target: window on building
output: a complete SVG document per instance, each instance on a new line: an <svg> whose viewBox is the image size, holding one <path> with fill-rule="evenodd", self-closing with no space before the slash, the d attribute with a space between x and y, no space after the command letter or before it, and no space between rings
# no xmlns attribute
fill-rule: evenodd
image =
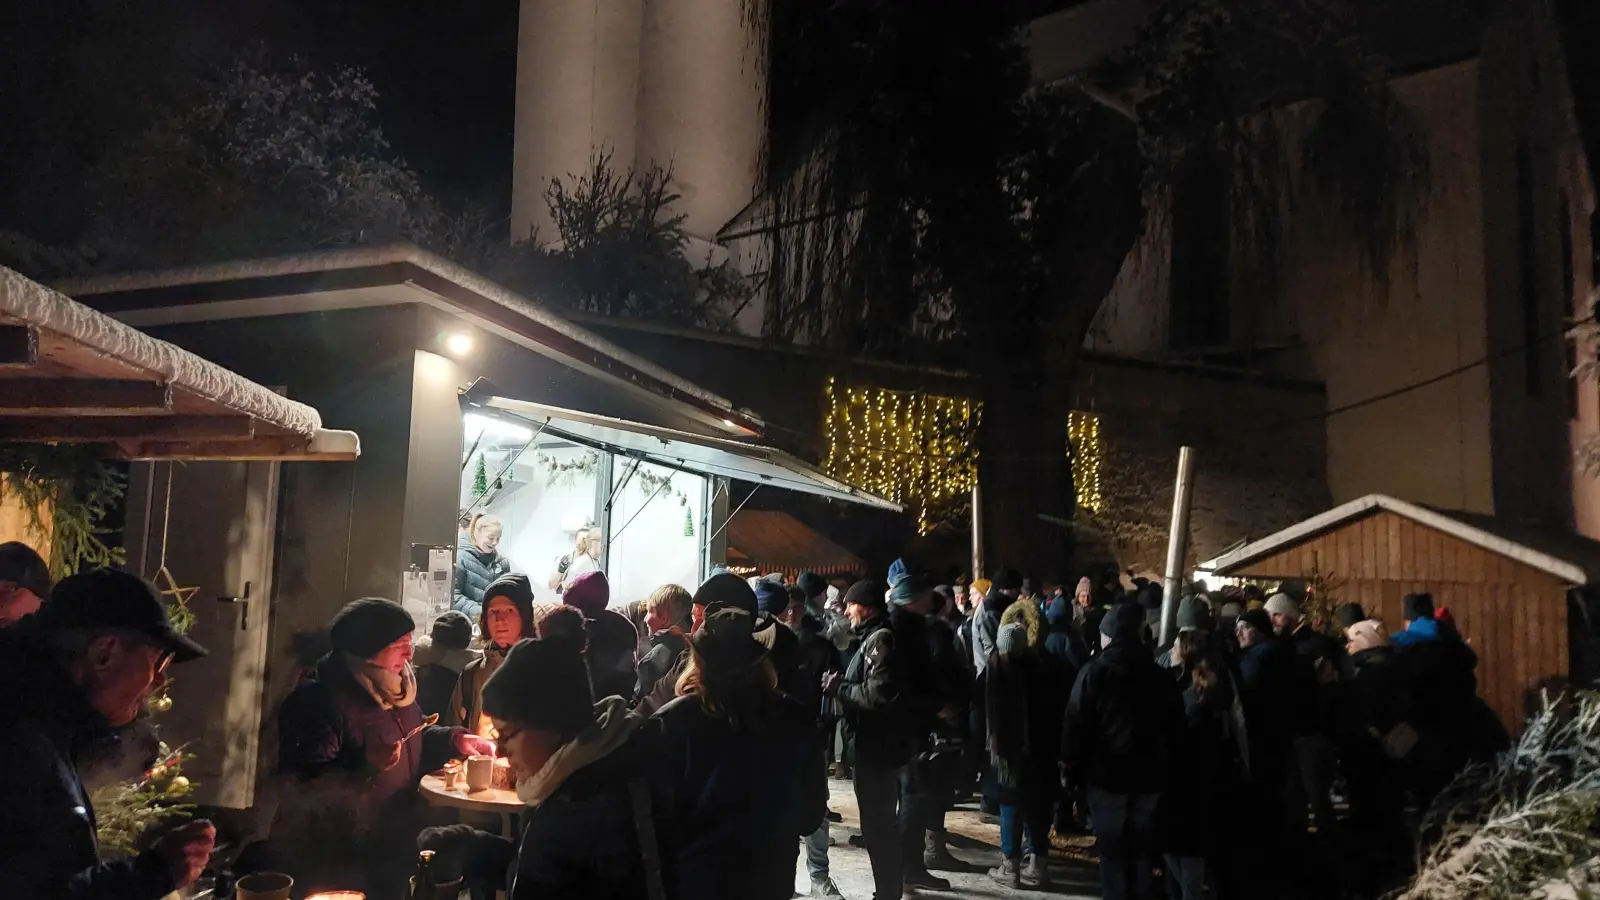
<svg viewBox="0 0 1600 900"><path fill-rule="evenodd" d="M1540 395L1541 351L1537 267L1537 244L1535 226L1534 179L1531 156L1526 143L1519 142L1516 152L1516 179L1519 239L1519 289L1523 319L1523 350L1527 396L1536 397Z"/></svg>
<svg viewBox="0 0 1600 900"><path fill-rule="evenodd" d="M1231 180L1227 167L1212 161L1192 163L1173 191L1171 234L1169 346L1175 351L1225 346L1230 340Z"/></svg>

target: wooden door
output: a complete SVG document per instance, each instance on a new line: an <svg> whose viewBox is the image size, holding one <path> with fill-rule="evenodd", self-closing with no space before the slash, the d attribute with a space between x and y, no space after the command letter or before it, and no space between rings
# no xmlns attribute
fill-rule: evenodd
<svg viewBox="0 0 1600 900"><path fill-rule="evenodd" d="M243 809L254 801L260 752L277 513L279 464L275 462L138 463L130 474L126 544L128 551L127 568L157 582L158 589L170 587L159 574L164 534L166 567L179 586L196 588L188 603L195 620L188 634L209 650L209 656L171 669L171 710L157 717L162 739L172 746L183 745L196 756L184 769L197 786L194 796L197 803Z"/></svg>

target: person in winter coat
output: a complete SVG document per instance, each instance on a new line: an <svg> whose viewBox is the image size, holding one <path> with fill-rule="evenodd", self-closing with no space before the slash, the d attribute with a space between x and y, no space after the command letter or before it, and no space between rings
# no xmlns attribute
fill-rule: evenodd
<svg viewBox="0 0 1600 900"><path fill-rule="evenodd" d="M754 638L754 618L742 610L725 607L711 614L691 639L688 666L678 682L680 697L655 714L663 727L664 757L675 801L672 819L675 837L670 860L669 895L720 900L786 900L793 895L798 838L816 831L824 821L828 794L820 740L814 713L781 694L768 651Z"/></svg>
<svg viewBox="0 0 1600 900"><path fill-rule="evenodd" d="M1002 861L989 875L998 882L1013 887L1028 886L1043 890L1049 887L1048 856L1054 802L1059 792L1059 747L1064 710L1072 685L1067 667L1059 657L1029 646L1025 624L1015 621L1002 625L997 635L997 652L986 673L988 748L999 791ZM1062 608L1058 617L1070 623L1070 613ZM1022 853L1025 836L1028 853Z"/></svg>
<svg viewBox="0 0 1600 900"><path fill-rule="evenodd" d="M824 777L833 762L833 738L837 722L822 692L822 685L829 676L842 670L838 650L826 636L821 622L809 614L803 590L791 596L791 604L782 620L797 636L799 664L804 674L796 681L802 688L790 696L815 715L818 739L824 748ZM831 878L828 850L830 838L826 819L804 838L808 874L811 879L811 896L821 898L842 898L842 894Z"/></svg>
<svg viewBox="0 0 1600 900"><path fill-rule="evenodd" d="M1234 632L1241 649L1238 663L1239 683L1250 740L1250 762L1253 778L1275 790L1286 783L1301 698L1299 685L1303 683L1297 672L1297 659L1291 647L1274 638L1270 620L1264 608L1241 613Z"/></svg>
<svg viewBox="0 0 1600 900"><path fill-rule="evenodd" d="M154 587L133 575L108 569L69 576L56 585L45 608L0 632L0 682L8 702L0 706L0 787L6 810L0 818L0 896L12 900L156 900L195 882L210 859L216 832L209 821L195 820L168 830L132 859L109 861L100 856L93 803L77 772L81 756L138 717L151 693L164 684L167 667L201 657L207 651L176 632Z"/></svg>
<svg viewBox="0 0 1600 900"><path fill-rule="evenodd" d="M417 847L436 850L435 866L463 873L468 885L492 895L502 889L507 900L639 900L665 897L671 799L659 725L630 710L621 696L595 700L590 692L583 652L586 625L576 609L554 609L541 623L542 637L518 642L484 687L483 706L501 737L499 747L509 763L522 809L520 834L510 839L461 825L426 830L416 837Z"/></svg>
<svg viewBox="0 0 1600 900"><path fill-rule="evenodd" d="M1347 787L1351 822L1348 832L1357 843L1363 864L1352 887L1365 896L1382 896L1404 876L1410 861L1411 848L1404 818L1406 783L1401 761L1392 757L1385 739L1395 748L1394 737L1404 732L1414 698L1407 662L1391 645L1381 622L1364 619L1346 626L1347 676L1343 682L1335 734Z"/></svg>
<svg viewBox="0 0 1600 900"><path fill-rule="evenodd" d="M757 613L752 618L757 640L768 650L768 658L777 674L779 692L793 697L808 692L812 686L801 683L806 673L800 659L798 638L794 631L783 624L782 619L791 603L787 585L769 580L762 580L756 589Z"/></svg>
<svg viewBox="0 0 1600 900"><path fill-rule="evenodd" d="M675 694L675 683L667 679L673 673L688 645L688 633L692 628L691 619L692 595L682 586L670 584L656 588L645 602L645 627L648 637L647 645L637 664L634 697L635 708L648 715L665 705Z"/></svg>
<svg viewBox="0 0 1600 900"><path fill-rule="evenodd" d="M911 669L905 654L912 649L903 647L890 623L883 583L864 579L851 586L845 595L846 610L861 644L845 672L824 679L824 693L835 699L843 717L847 739L854 748L854 787L861 815L862 835L872 864L875 900L898 900L902 896L904 847L899 826L902 776L918 750L920 734Z"/></svg>
<svg viewBox="0 0 1600 900"><path fill-rule="evenodd" d="M603 572L593 571L571 580L562 596L563 605L579 610L587 624L588 642L584 655L589 668L592 690L597 697L619 696L631 702L637 683L637 664L638 632L624 614L609 608L610 592L608 579Z"/></svg>
<svg viewBox="0 0 1600 900"><path fill-rule="evenodd" d="M1184 718L1179 694L1170 675L1157 666L1143 644L1144 610L1134 603L1114 605L1100 625L1102 650L1078 676L1064 717L1063 754L1067 776L1085 785L1099 854L1103 896L1108 900L1154 900L1149 859L1154 850L1157 807L1177 754Z"/></svg>
<svg viewBox="0 0 1600 900"><path fill-rule="evenodd" d="M1170 879L1176 885L1175 900L1204 900L1207 883L1218 884L1220 897L1236 897L1253 877L1227 836L1237 834L1247 818L1233 812L1247 773L1248 745L1233 677L1212 631L1202 627L1181 628L1185 620L1180 611L1180 630L1171 651L1179 672L1185 721L1180 750L1183 762L1163 795L1159 815L1159 843Z"/></svg>
<svg viewBox="0 0 1600 900"><path fill-rule="evenodd" d="M418 687L417 704L424 714L440 714L442 718L448 712L463 670L470 664L481 657L480 652L469 649L472 637L472 623L462 614L450 609L435 620L429 636L417 641L413 663L415 667Z"/></svg>
<svg viewBox="0 0 1600 900"><path fill-rule="evenodd" d="M482 612L483 595L488 586L502 576L510 573L513 567L509 559L497 551L503 535L503 526L499 518L491 515L479 514L473 517L467 529L458 542L452 602L452 608L473 620L479 619Z"/></svg>
<svg viewBox="0 0 1600 900"><path fill-rule="evenodd" d="M975 671L981 676L989 661L994 655L996 638L1002 615L1010 608L1019 595L1022 582L1020 574L1013 570L1002 568L996 572L990 586L974 616L971 635Z"/></svg>
<svg viewBox="0 0 1600 900"><path fill-rule="evenodd" d="M331 620L329 634L333 649L290 693L278 710L278 771L285 779L271 833L275 867L290 874L308 890L355 887L373 896L397 896L402 889L411 854L408 849L428 814L416 787L421 776L458 757L494 753L493 744L461 727L424 726L422 711L416 706L417 684L411 664L413 620L401 606L383 598L362 598L346 604Z"/></svg>
<svg viewBox="0 0 1600 900"><path fill-rule="evenodd" d="M934 713L928 742L916 764L920 786L926 798L925 831L922 847L910 849L920 853L921 864L918 871L938 869L953 870L964 866L948 852L947 815L955 800L956 791L968 766L967 730L973 678L970 655L961 651L955 625L946 615L954 608L954 597L948 588L935 587L932 591L934 611L924 616L926 648L929 664L927 687L931 695ZM907 587L902 593L911 594L914 589Z"/></svg>
<svg viewBox="0 0 1600 900"><path fill-rule="evenodd" d="M1265 609L1278 636L1295 654L1298 695L1294 708L1295 722L1290 780L1287 786L1286 808L1296 826L1304 823L1306 810L1310 810L1318 841L1327 842L1339 827L1330 798L1330 790L1336 766L1333 747L1326 734L1329 729L1338 673L1342 665L1342 648L1331 638L1319 632L1308 622L1294 599L1282 592L1268 598Z"/></svg>
<svg viewBox="0 0 1600 900"><path fill-rule="evenodd" d="M485 589L478 627L485 647L479 657L465 666L450 700L448 715L443 718L445 724L462 727L473 733L493 738L492 729L481 703L483 687L502 663L512 647L521 640L534 636L536 632L533 591L527 575L514 574L501 576Z"/></svg>

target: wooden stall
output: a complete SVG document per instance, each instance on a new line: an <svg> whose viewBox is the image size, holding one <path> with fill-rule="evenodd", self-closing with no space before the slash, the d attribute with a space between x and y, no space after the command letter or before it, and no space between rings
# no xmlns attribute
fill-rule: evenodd
<svg viewBox="0 0 1600 900"><path fill-rule="evenodd" d="M1337 582L1337 600L1357 602L1394 632L1404 627L1401 604L1406 593L1431 592L1437 606L1448 607L1464 637L1478 654L1478 692L1516 734L1544 689L1563 690L1571 673L1568 590L1593 583L1600 574L1600 544L1567 532L1499 520L1495 517L1436 510L1381 495L1370 495L1199 564L1199 569L1217 576L1265 580L1304 579L1315 570Z"/></svg>
<svg viewBox="0 0 1600 900"><path fill-rule="evenodd" d="M867 571L861 559L783 511L743 509L736 512L729 520L727 557L730 568L740 571L747 570L761 574L779 572L792 582L801 572L811 571L821 575L858 575Z"/></svg>

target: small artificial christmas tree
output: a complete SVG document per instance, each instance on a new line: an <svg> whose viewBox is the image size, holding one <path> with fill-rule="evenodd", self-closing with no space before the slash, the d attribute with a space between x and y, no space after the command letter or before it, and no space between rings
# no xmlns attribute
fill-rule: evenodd
<svg viewBox="0 0 1600 900"><path fill-rule="evenodd" d="M695 535L692 512L689 508L685 507L685 521L683 535L691 537Z"/></svg>
<svg viewBox="0 0 1600 900"><path fill-rule="evenodd" d="M485 494L488 489L488 484L485 457L480 454L477 459L475 470L473 485L473 497L479 497Z"/></svg>

